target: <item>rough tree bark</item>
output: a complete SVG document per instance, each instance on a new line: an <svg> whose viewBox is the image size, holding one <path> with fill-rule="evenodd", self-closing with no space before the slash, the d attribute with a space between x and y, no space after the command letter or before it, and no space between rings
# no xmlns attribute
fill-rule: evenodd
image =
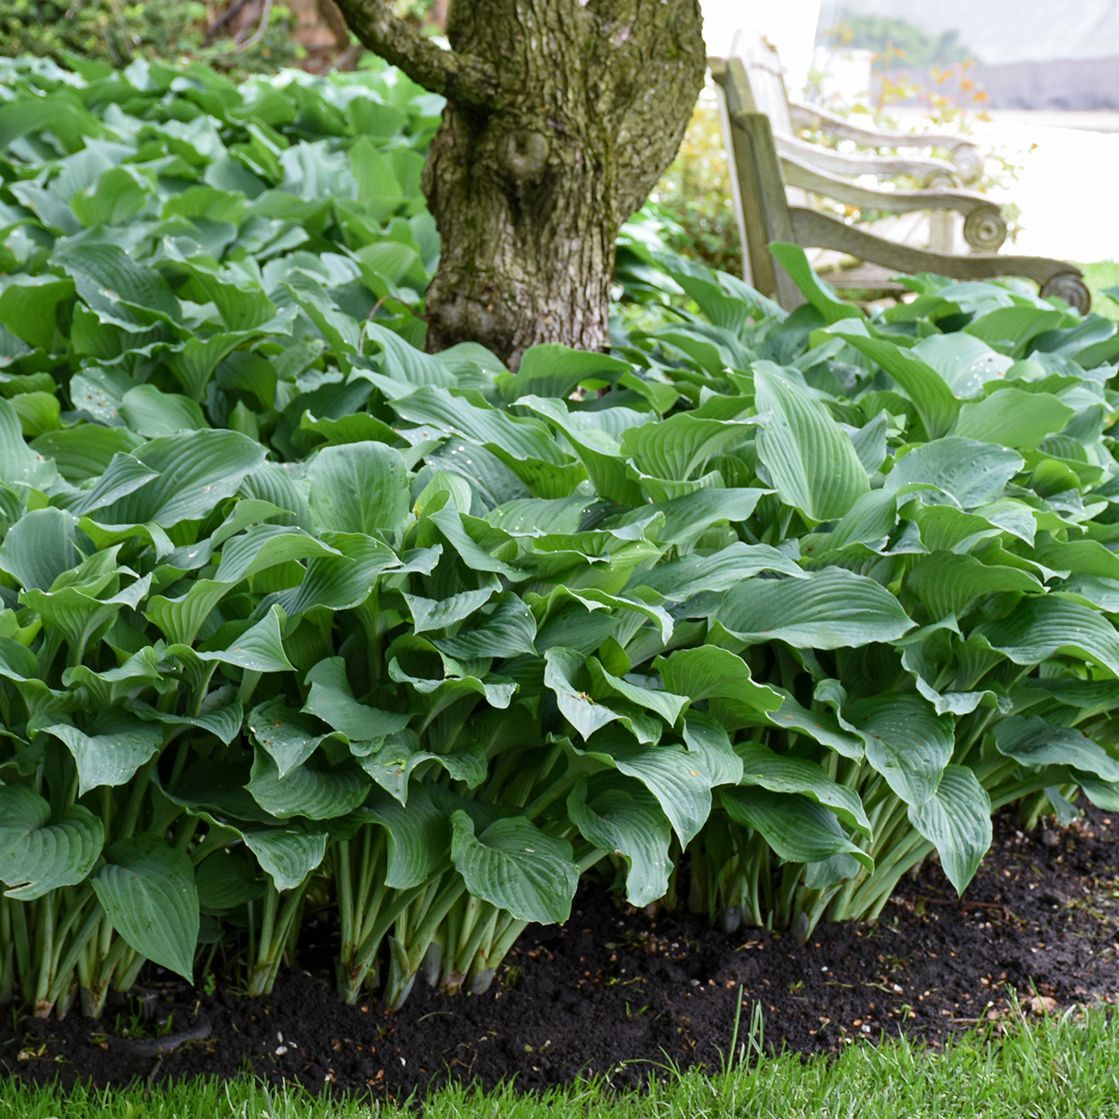
<svg viewBox="0 0 1119 1119"><path fill-rule="evenodd" d="M551 340L591 350L606 346L608 302L616 234L627 217L638 208L676 152L704 77L705 57L698 0L451 0L446 28L451 50L444 50L394 17L384 0L336 0L361 42L449 101L425 170L424 189L443 238L441 260L428 294L429 348L438 350L461 340L477 340L514 365L526 347Z"/></svg>

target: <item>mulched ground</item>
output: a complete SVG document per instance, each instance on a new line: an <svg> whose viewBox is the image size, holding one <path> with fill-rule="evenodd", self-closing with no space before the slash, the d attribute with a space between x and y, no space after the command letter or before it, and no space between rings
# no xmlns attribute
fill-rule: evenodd
<svg viewBox="0 0 1119 1119"><path fill-rule="evenodd" d="M779 934L748 930L729 936L695 921L626 910L596 891L582 893L567 927L529 932L488 994L450 998L419 986L401 1013L386 1016L375 1004L350 1008L336 1001L324 965L284 975L270 1000L253 1001L225 993L198 1001L186 987L162 992L162 1014L175 1009L174 1025L210 1035L161 1056L139 1055L103 1036L114 1016L95 1026L75 1015L61 1023L0 1025L0 1067L33 1081L89 1079L100 1084L197 1075L232 1076L248 1068L270 1081L297 1080L317 1090L325 1084L397 1098L453 1078L490 1085L507 1078L528 1089L564 1082L582 1074L598 1074L619 1087L640 1084L658 1064L717 1064L729 1047L738 993L764 1009L766 1045L808 1052L837 1049L858 1039L905 1033L936 1046L954 1032L1009 1015L1009 992L1016 989L1026 1013L1046 1014L1069 1006L1119 1001L1119 820L1095 811L1069 829L1022 834L1008 816L998 820L995 846L962 904L934 864L901 889L876 927L821 926L805 946Z"/></svg>

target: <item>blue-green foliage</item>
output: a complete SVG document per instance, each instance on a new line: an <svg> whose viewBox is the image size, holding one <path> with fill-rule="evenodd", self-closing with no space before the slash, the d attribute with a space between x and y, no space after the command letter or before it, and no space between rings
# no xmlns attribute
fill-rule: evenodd
<svg viewBox="0 0 1119 1119"><path fill-rule="evenodd" d="M420 972L447 987L482 989L526 922L564 920L581 876L603 873L635 905L676 898L725 922L794 922L877 913L903 872L933 852L962 891L990 843L992 807L1045 795L1063 814L1079 791L1105 807L1118 803L1119 761L1112 725L1119 654L1112 379L1119 354L1115 323L1077 316L1013 287L914 279L914 300L870 317L838 300L791 247L778 250L809 302L790 316L736 280L667 255L632 231L623 239L614 354L534 347L514 375L479 345L422 353L422 293L438 248L418 179L439 103L387 69L328 81L291 75L238 88L204 71L140 64L110 76L20 60L3 66L0 321L0 703L0 994L61 1012L79 995L90 1013L133 982L145 959L191 976L199 943L243 942L249 990L267 990L311 907L335 907L341 932L338 985L348 999L371 987L398 1006Z"/></svg>

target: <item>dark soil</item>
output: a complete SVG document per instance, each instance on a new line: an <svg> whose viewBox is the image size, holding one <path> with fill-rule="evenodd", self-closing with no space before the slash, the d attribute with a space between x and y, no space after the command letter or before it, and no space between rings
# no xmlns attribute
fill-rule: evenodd
<svg viewBox="0 0 1119 1119"><path fill-rule="evenodd" d="M336 1000L324 966L286 974L270 999L253 1001L226 993L198 1001L185 986L162 992L163 1013L175 1008L174 1027L210 1035L163 1054L137 1052L106 1037L114 1014L95 1026L75 1015L60 1023L0 1027L0 1065L29 1080L91 1080L99 1084L197 1075L233 1076L248 1067L269 1081L296 1080L316 1089L326 1084L398 1098L453 1078L491 1085L505 1078L532 1089L595 1073L620 1086L640 1084L659 1063L716 1065L729 1047L739 993L747 1006L762 1005L766 1045L808 1052L835 1050L859 1038L905 1033L935 1046L956 1031L1007 1016L1015 990L1026 1014L1043 1014L1073 1005L1113 1002L1119 994L1119 821L1097 812L1064 831L1023 834L1005 817L999 821L995 846L962 904L934 864L900 890L876 927L821 926L805 946L779 934L749 930L729 936L696 921L623 909L598 891L583 892L568 926L529 931L488 995L448 997L419 986L401 1013L389 1017L374 1004L350 1008Z"/></svg>

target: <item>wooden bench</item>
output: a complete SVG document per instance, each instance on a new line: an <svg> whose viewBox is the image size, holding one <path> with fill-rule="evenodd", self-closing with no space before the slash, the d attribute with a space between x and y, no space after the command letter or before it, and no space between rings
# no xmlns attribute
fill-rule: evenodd
<svg viewBox="0 0 1119 1119"><path fill-rule="evenodd" d="M744 273L755 288L789 308L803 301L797 289L773 261L767 246L774 241L794 242L806 248L826 249L865 262L864 267L827 276L834 286L882 291L903 291L892 279L898 273L932 272L960 280L1015 276L1036 280L1044 296L1057 295L1082 312L1090 307L1090 295L1079 270L1070 263L1038 257L1001 255L997 252L1006 238L1006 224L997 205L982 195L959 189L884 190L871 188L826 170L777 137L769 115L758 110L751 94L745 66L740 59L711 59L712 74L723 93L735 198L744 239ZM813 193L866 210L895 214L963 214L963 235L973 253L946 252L941 244L925 249L846 222L811 205Z"/></svg>

